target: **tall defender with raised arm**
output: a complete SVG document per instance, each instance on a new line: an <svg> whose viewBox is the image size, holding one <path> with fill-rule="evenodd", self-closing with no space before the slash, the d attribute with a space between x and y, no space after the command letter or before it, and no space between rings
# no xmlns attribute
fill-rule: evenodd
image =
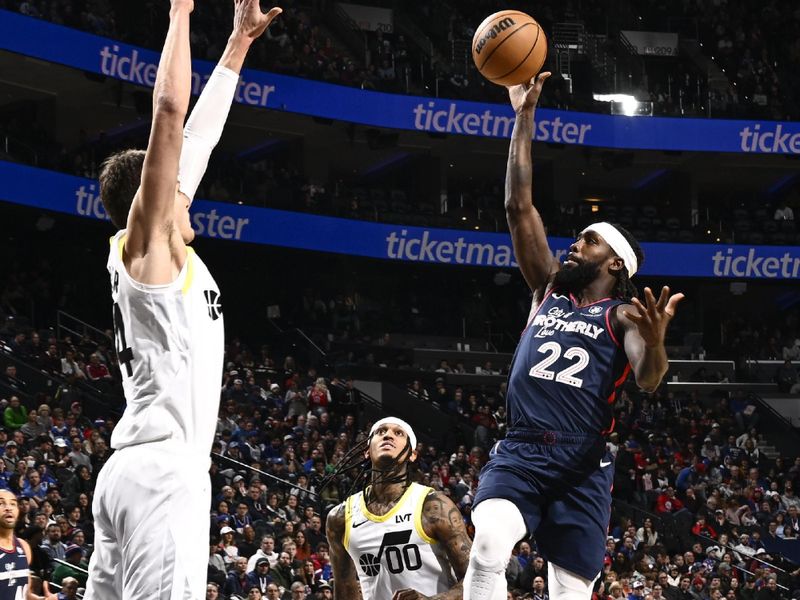
<svg viewBox="0 0 800 600"><path fill-rule="evenodd" d="M102 202L119 232L111 239L108 267L111 279L115 336L127 406L112 435L111 444L117 450L99 474L93 505L95 521L95 545L85 599L96 600L193 599L204 598L208 541L207 513L210 502L209 461L219 403L219 382L223 364L224 333L219 288L204 264L187 245L194 237L188 210L214 146L220 137L235 92L241 67L252 41L261 35L280 9L263 14L257 0L234 0L234 27L227 46L184 128L189 103L191 79L189 20L194 7L192 0L172 0L169 26L154 87L152 125L147 151L124 151L106 160L100 178Z"/></svg>

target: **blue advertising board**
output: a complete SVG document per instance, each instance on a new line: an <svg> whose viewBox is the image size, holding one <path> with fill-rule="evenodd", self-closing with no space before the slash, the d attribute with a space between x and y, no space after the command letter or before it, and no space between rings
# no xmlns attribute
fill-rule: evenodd
<svg viewBox="0 0 800 600"><path fill-rule="evenodd" d="M515 115L508 105L374 92L295 77L244 69L236 94L236 102L250 106L320 117L378 127L494 138L510 137ZM800 122L746 121L709 119L613 116L542 108L537 111L534 137L536 141L622 149L646 149L768 154L800 154ZM159 53L0 9L0 49L6 50L152 88L155 81ZM192 89L194 94L199 94L214 66L211 62L197 60L193 62Z"/></svg>
<svg viewBox="0 0 800 600"><path fill-rule="evenodd" d="M426 228L370 222L254 207L235 204L197 200L192 205L191 222L197 234L210 238L270 245L282 247L399 261L500 268L516 266L510 236L506 234L438 228ZM642 243L647 258L641 273L645 275L723 278L796 279L800 276L800 247L657 243ZM95 219L108 220L99 197L97 181L4 161L0 161L0 200L12 203ZM561 237L550 237L549 242L558 259L563 259L572 240Z"/></svg>

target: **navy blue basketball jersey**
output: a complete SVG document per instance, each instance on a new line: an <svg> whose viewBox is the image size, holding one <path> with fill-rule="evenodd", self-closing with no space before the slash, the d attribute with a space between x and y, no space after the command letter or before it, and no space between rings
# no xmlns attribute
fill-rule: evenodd
<svg viewBox="0 0 800 600"><path fill-rule="evenodd" d="M575 298L551 288L546 294L522 335L512 363L507 392L507 411L510 426L552 431L592 433L608 433L613 427L612 405L617 391L629 374L630 366L621 343L612 331L610 312L624 301L609 298L584 306L579 306Z"/></svg>
<svg viewBox="0 0 800 600"><path fill-rule="evenodd" d="M19 540L14 536L12 549L0 548L0 600L24 600L25 592L29 579L29 563L23 547Z"/></svg>

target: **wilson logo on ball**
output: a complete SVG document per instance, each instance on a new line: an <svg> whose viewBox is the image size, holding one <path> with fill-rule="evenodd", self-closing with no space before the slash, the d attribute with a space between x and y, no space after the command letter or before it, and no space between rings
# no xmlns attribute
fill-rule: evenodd
<svg viewBox="0 0 800 600"><path fill-rule="evenodd" d="M510 17L506 17L494 25L490 30L486 32L476 45L475 54L479 55L489 39L493 39L497 37L497 35L504 31L517 23Z"/></svg>

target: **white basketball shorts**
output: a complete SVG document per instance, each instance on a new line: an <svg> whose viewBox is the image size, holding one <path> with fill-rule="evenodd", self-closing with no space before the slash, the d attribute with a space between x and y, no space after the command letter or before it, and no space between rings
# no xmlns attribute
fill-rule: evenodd
<svg viewBox="0 0 800 600"><path fill-rule="evenodd" d="M185 446L169 442L157 442L123 448L113 454L99 474L93 504L95 524L95 546L89 565L89 578L84 599L91 600L203 600L205 596L208 554L208 519L210 503L209 456L193 456L186 452Z"/></svg>

